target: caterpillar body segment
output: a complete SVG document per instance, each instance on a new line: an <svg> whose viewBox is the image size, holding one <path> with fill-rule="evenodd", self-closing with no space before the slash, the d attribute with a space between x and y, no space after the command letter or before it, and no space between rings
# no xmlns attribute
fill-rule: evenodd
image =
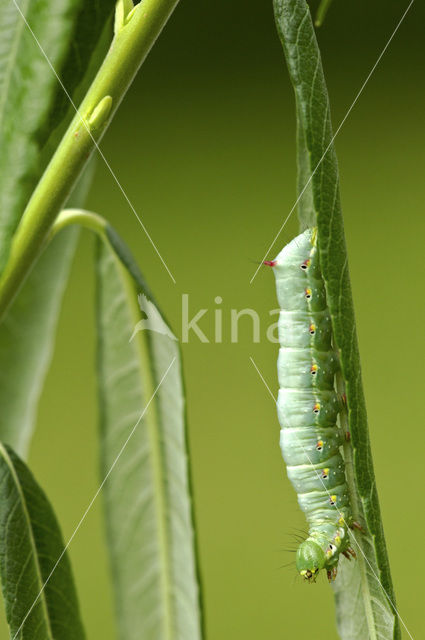
<svg viewBox="0 0 425 640"><path fill-rule="evenodd" d="M339 358L333 347L331 318L327 307L325 287L321 272L316 244L317 231L308 229L289 243L270 264L276 277L277 296L281 309L278 325L280 348L278 358L279 393L277 403L278 418L281 426L280 444L288 475L297 493L299 504L309 524L309 535L297 550L296 562L297 570L306 580L315 581L318 571L325 569L330 580L335 580L340 553L350 557L351 552L348 529L352 523L344 461L340 450L345 438L337 423L338 413L345 408L343 400L335 391L335 375L339 369Z"/></svg>

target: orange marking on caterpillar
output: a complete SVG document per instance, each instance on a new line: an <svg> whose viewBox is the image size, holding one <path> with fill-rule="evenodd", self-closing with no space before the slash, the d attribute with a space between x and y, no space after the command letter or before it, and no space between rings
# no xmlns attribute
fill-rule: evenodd
<svg viewBox="0 0 425 640"><path fill-rule="evenodd" d="M300 266L300 268L305 271L306 270L310 267L311 263L311 259L309 258L308 257Z"/></svg>

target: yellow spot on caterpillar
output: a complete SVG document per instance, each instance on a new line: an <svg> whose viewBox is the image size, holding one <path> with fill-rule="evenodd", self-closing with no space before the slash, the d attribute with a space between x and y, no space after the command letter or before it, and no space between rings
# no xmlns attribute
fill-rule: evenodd
<svg viewBox="0 0 425 640"><path fill-rule="evenodd" d="M323 444L324 444L322 440L319 440L316 445L316 450L321 451L323 448Z"/></svg>
<svg viewBox="0 0 425 640"><path fill-rule="evenodd" d="M341 538L337 535L336 537L335 535L334 541L338 547L341 543Z"/></svg>
<svg viewBox="0 0 425 640"><path fill-rule="evenodd" d="M313 364L310 369L311 375L316 375L318 370L318 368L317 364Z"/></svg>
<svg viewBox="0 0 425 640"><path fill-rule="evenodd" d="M331 495L329 500L331 505L333 506L335 505L337 500L337 496L335 495Z"/></svg>
<svg viewBox="0 0 425 640"><path fill-rule="evenodd" d="M306 259L300 266L301 269L305 271L309 268L311 264L311 260L310 259Z"/></svg>
<svg viewBox="0 0 425 640"><path fill-rule="evenodd" d="M312 298L312 289L310 288L306 288L305 291L305 298L309 300Z"/></svg>
<svg viewBox="0 0 425 640"><path fill-rule="evenodd" d="M337 551L337 547L331 543L329 543L329 545L327 548L325 553L328 558L332 557Z"/></svg>
<svg viewBox="0 0 425 640"><path fill-rule="evenodd" d="M327 479L329 474L329 468L324 468L322 471L322 478Z"/></svg>
<svg viewBox="0 0 425 640"><path fill-rule="evenodd" d="M316 414L319 414L321 406L320 407L320 403L316 403L313 408L313 412Z"/></svg>
<svg viewBox="0 0 425 640"><path fill-rule="evenodd" d="M316 326L313 322L311 325L310 323L309 329L309 333L312 335L314 335L316 331Z"/></svg>

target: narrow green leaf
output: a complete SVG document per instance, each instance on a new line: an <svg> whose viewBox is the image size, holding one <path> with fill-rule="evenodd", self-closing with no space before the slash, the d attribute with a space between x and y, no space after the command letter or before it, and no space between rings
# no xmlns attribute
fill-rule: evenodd
<svg viewBox="0 0 425 640"><path fill-rule="evenodd" d="M38 403L53 351L56 329L62 301L77 241L78 229L68 229L49 245L35 266L17 297L0 324L0 413L0 441L7 443L22 457L26 457L35 425ZM94 164L92 163L79 182L70 199L70 204L78 205L83 203L93 176Z"/></svg>
<svg viewBox="0 0 425 640"><path fill-rule="evenodd" d="M394 607L395 602L377 494L368 432L366 410L361 378L359 356L340 201L338 166L333 145L329 103L319 50L308 5L305 0L274 0L275 16L296 98L298 126L300 179L299 194L311 177L311 181L301 198L300 219L302 229L317 223L321 264L326 286L328 305L331 312L336 344L339 350L347 398L351 444L344 447L354 516L364 525L366 531L356 536L358 561L349 563L342 559L338 577L335 584L338 630L343 640L386 640L400 638L400 629Z"/></svg>
<svg viewBox="0 0 425 640"><path fill-rule="evenodd" d="M107 242L99 242L97 260L98 304L98 364L101 414L101 466L103 478L110 474L104 488L107 535L113 574L119 633L121 640L198 640L201 636L200 610L188 468L188 458L185 427L185 408L179 347L178 342L165 334L170 331L125 246L109 226L106 230ZM152 330L143 329L139 323L145 317L138 304L138 292L147 295L144 304Z"/></svg>
<svg viewBox="0 0 425 640"><path fill-rule="evenodd" d="M12 0L0 0L0 198L1 212L0 235L0 270L3 255L7 257L9 241L32 189L40 177L56 143L74 112L69 100L43 56ZM51 357L61 302L77 240L77 230L69 230L46 249L0 326L0 440L9 444L22 456L26 456L36 417L38 401ZM69 1L38 3L28 0L19 5L56 69L61 73L63 83L76 102L91 81L109 45L110 33L106 42L102 32L115 4L113 0L98 4ZM82 206L94 172L92 165L86 171L70 198L70 205ZM42 75L42 85L37 84Z"/></svg>
<svg viewBox="0 0 425 640"><path fill-rule="evenodd" d="M0 443L0 567L2 587L11 639L28 640L83 640L85 636L80 618L78 604L69 561L65 549L58 523L47 498L27 467L9 447ZM50 575L61 555L61 559L54 572Z"/></svg>
<svg viewBox="0 0 425 640"><path fill-rule="evenodd" d="M0 439L10 445L22 456L26 456L34 426L39 398L52 353L58 316L78 233L78 229L68 229L55 240L42 256L0 326Z"/></svg>
<svg viewBox="0 0 425 640"><path fill-rule="evenodd" d="M111 16L115 0L104 0L95 3L82 0L15 0L0 0L0 208L1 212L0 235L0 273L8 257L11 239L26 204L71 116L69 101L17 8L17 4L56 71L60 76L69 94L75 98L93 77L93 62L99 54L98 44L106 20Z"/></svg>

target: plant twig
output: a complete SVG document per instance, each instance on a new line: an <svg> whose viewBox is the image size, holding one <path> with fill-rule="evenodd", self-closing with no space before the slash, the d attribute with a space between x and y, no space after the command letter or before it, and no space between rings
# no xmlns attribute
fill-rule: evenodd
<svg viewBox="0 0 425 640"><path fill-rule="evenodd" d="M44 246L52 225L92 152L97 146L133 79L179 0L145 0L134 7L129 0L118 0L115 24L115 35L110 49L99 71L69 127L28 203L13 240L9 259L0 280L0 319L9 306Z"/></svg>

